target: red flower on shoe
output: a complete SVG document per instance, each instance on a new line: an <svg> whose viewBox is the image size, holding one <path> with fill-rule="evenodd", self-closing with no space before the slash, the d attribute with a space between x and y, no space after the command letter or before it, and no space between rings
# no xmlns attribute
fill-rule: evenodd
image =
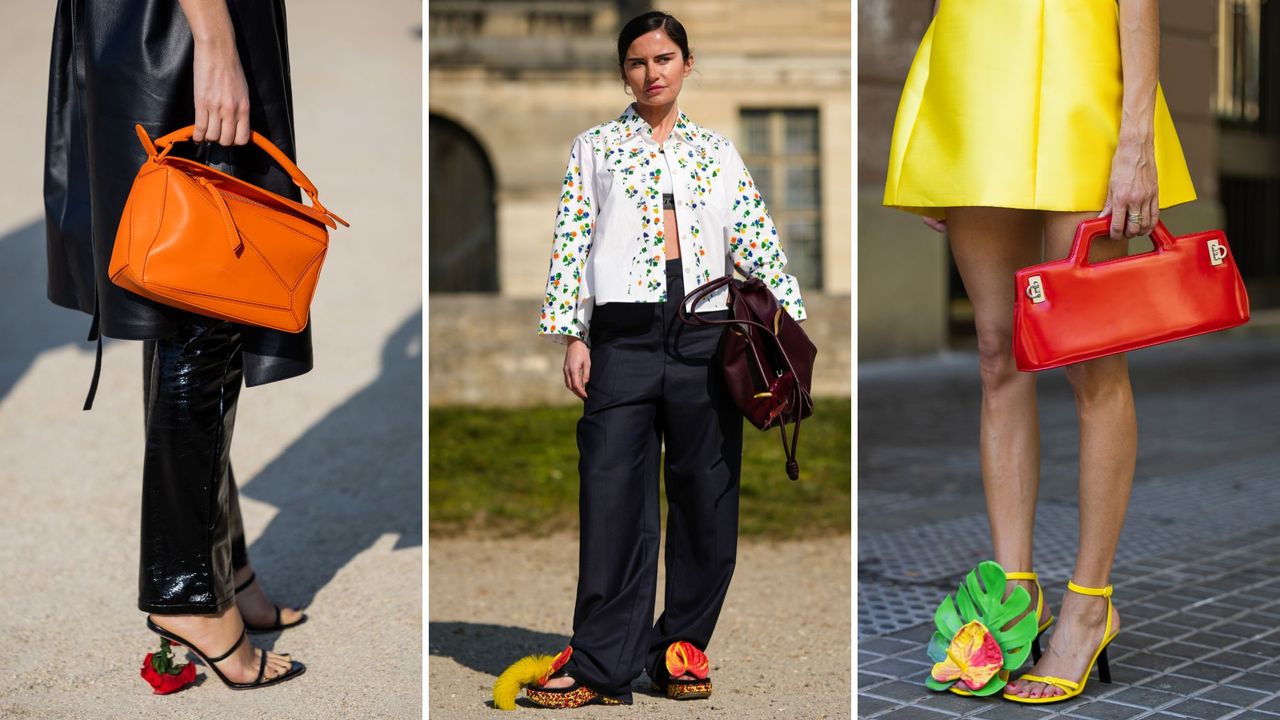
<svg viewBox="0 0 1280 720"><path fill-rule="evenodd" d="M670 677L677 678L686 673L698 679L706 679L709 673L709 660L703 652L687 641L679 641L669 646L666 655L666 666Z"/></svg>
<svg viewBox="0 0 1280 720"><path fill-rule="evenodd" d="M140 671L140 676L151 685L155 694L171 694L194 682L196 675L195 666L191 663L176 664L172 656L169 639L162 637L160 650L155 653L147 653Z"/></svg>

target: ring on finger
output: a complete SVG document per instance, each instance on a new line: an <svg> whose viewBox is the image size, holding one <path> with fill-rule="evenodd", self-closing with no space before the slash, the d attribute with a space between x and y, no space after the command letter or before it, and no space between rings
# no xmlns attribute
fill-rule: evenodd
<svg viewBox="0 0 1280 720"><path fill-rule="evenodd" d="M1142 224L1143 214L1139 212L1128 212L1126 216L1127 222L1131 224L1140 225Z"/></svg>

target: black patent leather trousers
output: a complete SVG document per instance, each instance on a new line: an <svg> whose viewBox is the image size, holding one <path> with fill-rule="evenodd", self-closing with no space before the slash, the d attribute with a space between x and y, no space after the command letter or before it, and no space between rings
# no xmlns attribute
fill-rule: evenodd
<svg viewBox="0 0 1280 720"><path fill-rule="evenodd" d="M184 326L170 336L144 342L143 383L145 439L142 491L139 609L156 614L219 613L234 604L233 570L248 564L237 491L228 456L242 378L241 342L238 330L233 324L207 318Z"/></svg>

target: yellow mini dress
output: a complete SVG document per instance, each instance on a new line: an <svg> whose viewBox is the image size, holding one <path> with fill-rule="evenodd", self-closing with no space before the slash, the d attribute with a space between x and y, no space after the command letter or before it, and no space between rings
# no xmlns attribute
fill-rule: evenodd
<svg viewBox="0 0 1280 720"><path fill-rule="evenodd" d="M1062 211L1099 211L1106 203L1112 157L1117 144L1122 106L1122 77L1116 0L943 0L914 57L900 101L893 133L883 204L940 219L948 206L986 206ZM1163 94L1157 85L1154 127L1159 204L1162 208L1196 199L1195 191Z"/></svg>

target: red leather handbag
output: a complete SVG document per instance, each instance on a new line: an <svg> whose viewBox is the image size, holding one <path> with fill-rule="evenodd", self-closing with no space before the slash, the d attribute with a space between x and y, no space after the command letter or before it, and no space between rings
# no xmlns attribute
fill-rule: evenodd
<svg viewBox="0 0 1280 720"><path fill-rule="evenodd" d="M1174 237L1160 221L1151 233L1155 251L1096 263L1087 262L1091 241L1109 233L1109 216L1083 221L1077 229L1069 257L1021 269L1014 274L1017 292L1014 313L1014 352L1017 368L1023 371L1044 370L1237 326L1248 322L1249 310L1246 290L1222 230L1212 230Z"/></svg>

